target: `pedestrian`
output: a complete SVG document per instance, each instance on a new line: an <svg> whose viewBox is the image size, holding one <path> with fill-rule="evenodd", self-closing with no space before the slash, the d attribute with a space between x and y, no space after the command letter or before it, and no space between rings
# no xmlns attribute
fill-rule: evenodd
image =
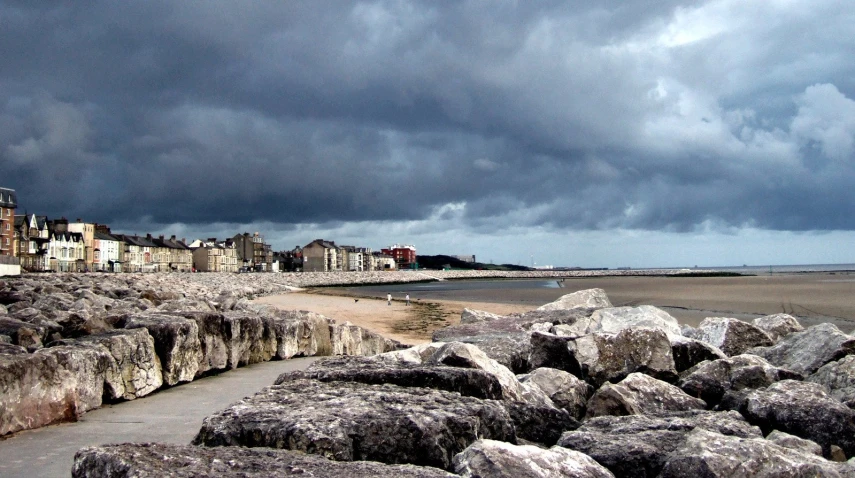
<svg viewBox="0 0 855 478"><path fill-rule="evenodd" d="M391 306L392 296L390 293L388 294L387 295L387 305Z"/></svg>
<svg viewBox="0 0 855 478"><path fill-rule="evenodd" d="M410 298L409 294L406 294L405 298L406 302L406 306L409 306L410 304Z"/></svg>

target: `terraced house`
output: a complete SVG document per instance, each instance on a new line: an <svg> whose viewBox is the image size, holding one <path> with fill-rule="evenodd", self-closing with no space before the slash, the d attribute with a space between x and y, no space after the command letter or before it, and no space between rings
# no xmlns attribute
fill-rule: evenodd
<svg viewBox="0 0 855 478"><path fill-rule="evenodd" d="M14 189L0 187L0 255L7 256L15 256L16 252L14 246L14 230L15 211L17 207L17 196Z"/></svg>
<svg viewBox="0 0 855 478"><path fill-rule="evenodd" d="M14 240L16 253L20 261L21 269L31 272L37 272L46 270L49 251L50 233L46 216L32 215L15 215L15 236Z"/></svg>

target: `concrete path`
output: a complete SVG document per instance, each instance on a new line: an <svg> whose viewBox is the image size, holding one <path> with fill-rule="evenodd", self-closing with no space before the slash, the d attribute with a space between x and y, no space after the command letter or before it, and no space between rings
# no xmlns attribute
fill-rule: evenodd
<svg viewBox="0 0 855 478"><path fill-rule="evenodd" d="M264 387L272 384L280 373L306 368L315 358L302 358L256 364L198 380L158 392L143 398L102 407L84 414L78 422L61 424L22 432L0 441L0 478L27 477L70 477L74 453L82 447L125 442L152 442L188 444L200 429L203 418L220 410L241 399L252 395Z"/></svg>

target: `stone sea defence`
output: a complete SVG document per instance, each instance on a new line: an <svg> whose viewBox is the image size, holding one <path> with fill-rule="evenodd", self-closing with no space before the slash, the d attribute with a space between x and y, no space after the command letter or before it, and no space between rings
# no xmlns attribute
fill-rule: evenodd
<svg viewBox="0 0 855 478"><path fill-rule="evenodd" d="M647 477L851 477L855 476L855 403L852 359L855 355L855 338L827 324L802 329L792 317L772 317L752 323L716 318L684 332L668 314L651 306L612 308L601 290L560 299L542 310L505 317L466 311L466 323L436 332L433 343L366 356L321 358L303 371L282 374L272 385L206 418L191 445L129 444L84 448L76 454L72 476L245 476L250 471L288 476Z"/></svg>
<svg viewBox="0 0 855 478"><path fill-rule="evenodd" d="M206 374L275 359L286 359L297 356L348 355L371 355L399 349L402 345L365 329L305 311L283 311L251 303L247 299L264 293L279 293L294 288L275 274L257 274L262 280L243 279L254 275L220 274L38 274L0 280L0 436L53 423L72 420L107 401L130 400L147 395L163 387L189 382Z"/></svg>

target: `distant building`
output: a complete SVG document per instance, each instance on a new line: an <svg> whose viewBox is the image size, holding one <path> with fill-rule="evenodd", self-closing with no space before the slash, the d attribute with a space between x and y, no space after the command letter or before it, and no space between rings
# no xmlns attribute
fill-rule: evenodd
<svg viewBox="0 0 855 478"><path fill-rule="evenodd" d="M96 231L93 236L94 247L93 252L93 270L97 271L112 272L122 272L122 258L124 250L124 242L119 238L108 233Z"/></svg>
<svg viewBox="0 0 855 478"><path fill-rule="evenodd" d="M15 212L17 205L17 197L14 189L0 187L0 255L9 256L17 256L14 245L15 230L14 232Z"/></svg>
<svg viewBox="0 0 855 478"><path fill-rule="evenodd" d="M475 255L454 255L450 257L452 257L464 262L471 263L475 263L476 259Z"/></svg>
<svg viewBox="0 0 855 478"><path fill-rule="evenodd" d="M85 257L84 256L85 269L89 270L93 270L94 258L94 242L95 224L85 223L80 219L78 218L76 222L68 224L68 232L81 233L84 239Z"/></svg>
<svg viewBox="0 0 855 478"><path fill-rule="evenodd" d="M405 269L416 263L416 249L414 245L406 245L394 244L388 248L380 250L382 253L392 257L393 258L398 269Z"/></svg>
<svg viewBox="0 0 855 478"><path fill-rule="evenodd" d="M22 269L31 272L45 271L47 267L48 248L50 241L47 220L47 216L39 216L33 215L15 215L15 232L14 245Z"/></svg>
<svg viewBox="0 0 855 478"><path fill-rule="evenodd" d="M341 263L341 249L332 241L327 241L323 239L316 239L302 248L303 268L303 272L323 272L338 271L342 270Z"/></svg>

